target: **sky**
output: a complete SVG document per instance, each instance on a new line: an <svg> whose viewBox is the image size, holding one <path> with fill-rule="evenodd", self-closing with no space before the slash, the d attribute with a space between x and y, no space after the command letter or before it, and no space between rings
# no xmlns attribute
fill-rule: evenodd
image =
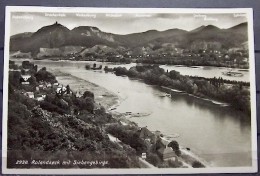
<svg viewBox="0 0 260 176"><path fill-rule="evenodd" d="M132 13L61 13L55 12L51 13L35 12L11 12L10 31L10 35L26 32L35 32L39 29L44 26L50 25L56 22L56 21L70 29L80 26L93 26L98 27L101 31L106 32L117 34L127 34L147 31L148 30L155 30L162 31L175 28L181 29L189 31L199 27L203 25L214 25L220 28L224 29L232 27L236 25L247 21L247 17L243 14L235 14L231 13L227 14L222 13L220 14L205 14L201 13L197 14L191 13L145 13L140 14Z"/></svg>

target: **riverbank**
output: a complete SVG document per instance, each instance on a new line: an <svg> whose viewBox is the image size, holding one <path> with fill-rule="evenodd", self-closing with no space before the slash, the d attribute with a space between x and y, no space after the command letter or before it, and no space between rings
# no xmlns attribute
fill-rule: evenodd
<svg viewBox="0 0 260 176"><path fill-rule="evenodd" d="M170 88L168 87L162 86L160 87L166 90L171 92L169 93L174 93L185 94L189 96L193 96L192 97L200 99L211 103L216 105L223 106L223 107L230 106L230 105L231 104L222 102L212 99L208 98L204 98L191 94L188 93L184 91L182 91L175 89Z"/></svg>
<svg viewBox="0 0 260 176"><path fill-rule="evenodd" d="M114 111L118 105L119 105L122 100L122 98L102 87L90 82L77 77L72 75L68 73L63 72L59 70L48 68L48 69L56 78L59 83L65 85L63 86L70 85L70 88L74 91L79 91L83 92L87 90L93 92L95 96L95 101L99 104L105 107L105 109L113 114L113 117L120 121L123 125L138 125L130 120L128 119L131 117L137 117L135 116L141 117L149 115L149 114L138 113L134 113L134 114L128 112L124 113L119 113L115 111ZM180 158L180 160L183 164L185 166L189 165L189 167L192 167L192 163L195 161L202 163L205 167L209 167L209 166L204 160L199 158L200 157L195 157L193 156L197 156L186 149L182 147L180 147L181 150L184 156Z"/></svg>
<svg viewBox="0 0 260 176"><path fill-rule="evenodd" d="M102 87L95 84L82 79L74 76L68 73L62 72L61 71L50 68L48 68L48 72L49 70L56 78L58 82L64 86L69 85L72 90L76 92L76 91L82 93L82 94L87 90L94 93L95 97L95 101L99 104L101 104L106 109L108 109L112 107L116 107L120 102L120 97L117 96L117 95L110 91Z"/></svg>

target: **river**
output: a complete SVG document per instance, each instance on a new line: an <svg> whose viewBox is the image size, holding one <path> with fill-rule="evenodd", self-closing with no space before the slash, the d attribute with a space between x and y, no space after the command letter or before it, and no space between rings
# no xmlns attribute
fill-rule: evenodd
<svg viewBox="0 0 260 176"><path fill-rule="evenodd" d="M139 80L136 80L125 77L117 76L111 73L106 73L102 71L85 70L85 64L90 62L49 61L33 61L41 67L46 66L47 68L57 69L88 81L92 82L109 90L120 96L122 101L115 111L120 112L146 113L150 115L143 117L134 117L129 120L136 122L141 127L147 126L151 130L158 130L167 136L173 136L173 139L178 141L181 146L188 147L196 154L208 162L211 166L218 167L251 166L251 129L250 122L245 121L246 116L230 107L223 107L219 105L184 94L175 94L171 97L160 96L164 94L162 90L156 86L148 85ZM199 68L190 68L186 67L186 71ZM119 66L107 63L110 67ZM129 68L134 64L129 64L125 66ZM219 72L220 68L215 68L215 72Z"/></svg>

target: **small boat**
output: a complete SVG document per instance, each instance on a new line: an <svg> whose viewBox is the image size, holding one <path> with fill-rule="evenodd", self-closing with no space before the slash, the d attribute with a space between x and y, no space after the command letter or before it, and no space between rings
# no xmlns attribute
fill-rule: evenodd
<svg viewBox="0 0 260 176"><path fill-rule="evenodd" d="M241 77L244 75L241 73L232 71L228 71L226 72L222 72L222 74L226 76L237 77Z"/></svg>
<svg viewBox="0 0 260 176"><path fill-rule="evenodd" d="M171 94L166 93L165 96L170 97L171 99Z"/></svg>

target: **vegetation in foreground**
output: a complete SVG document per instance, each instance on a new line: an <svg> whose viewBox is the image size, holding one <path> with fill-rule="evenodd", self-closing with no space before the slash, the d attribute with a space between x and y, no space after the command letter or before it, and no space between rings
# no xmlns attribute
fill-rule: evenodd
<svg viewBox="0 0 260 176"><path fill-rule="evenodd" d="M62 92L62 94L58 94L54 87L47 87L39 90L40 85L52 84L56 83L55 76L43 68L38 71L36 66L28 62L24 62L20 67L11 62L11 68L16 71L9 71L9 89L8 112L8 160L7 164L9 168L69 168L73 167L78 168L129 168L140 167L135 150L125 145L121 148L115 143L110 140L107 134L103 129L103 125L107 123L114 123L115 121L110 114L106 113L104 108L96 104L94 100L94 93L87 91L79 98L67 87L66 92ZM45 98L38 101L34 98L30 98L25 94L32 92L36 95L46 95ZM28 80L29 84L21 84L22 74L26 72L32 76Z"/></svg>

